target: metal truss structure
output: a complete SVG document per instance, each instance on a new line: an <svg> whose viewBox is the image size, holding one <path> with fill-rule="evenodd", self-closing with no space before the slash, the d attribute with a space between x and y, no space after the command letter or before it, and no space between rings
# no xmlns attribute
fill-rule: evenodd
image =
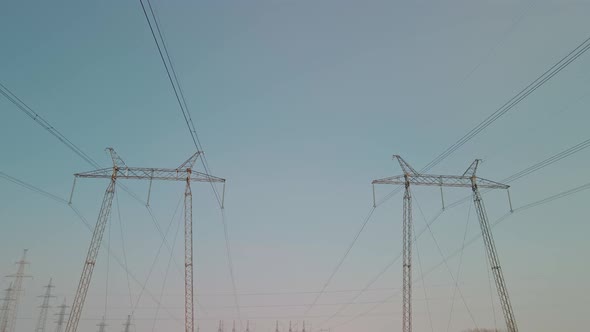
<svg viewBox="0 0 590 332"><path fill-rule="evenodd" d="M20 300L23 293L23 282L24 278L30 278L30 276L25 275L25 268L28 263L26 257L28 250L24 248L22 259L15 264L18 264L17 274L9 275L10 278L14 278L14 282L7 291L7 296L5 300L5 310L1 321L0 322L0 332L15 332L16 324Z"/></svg>
<svg viewBox="0 0 590 332"><path fill-rule="evenodd" d="M66 322L65 318L66 316L66 309L69 307L66 305L66 301L65 298L63 304L58 307L60 311L56 314L58 318L56 322L56 327L55 332L63 332L63 329Z"/></svg>
<svg viewBox="0 0 590 332"><path fill-rule="evenodd" d="M412 332L412 237L412 201L410 185L431 186L441 187L441 196L443 187L460 187L471 188L476 209L486 249L489 264L494 276L496 286L507 327L508 332L518 332L513 310L509 299L508 292L500 264L487 215L479 188L496 189L503 189L508 190L509 186L504 184L477 177L476 173L480 160L475 160L461 176L453 175L432 175L419 173L398 155L394 155L403 170L403 175L374 180L372 184L382 184L403 185L405 189L403 201L403 289L402 318L402 332Z"/></svg>
<svg viewBox="0 0 590 332"><path fill-rule="evenodd" d="M46 290L45 294L39 297L43 297L42 305L40 306L41 310L40 313L35 330L35 332L45 332L48 315L48 311L51 307L49 302L51 298L56 298L51 293L52 288L55 288L52 283L52 279L51 278L47 286L45 286Z"/></svg>
<svg viewBox="0 0 590 332"><path fill-rule="evenodd" d="M157 168L128 167L112 148L107 148L113 161L113 167L75 174L75 178L106 178L110 180L104 196L102 204L84 265L81 277L72 306L71 312L64 332L75 332L77 329L98 253L110 214L117 181L119 179L150 180L150 193L152 180L177 181L186 182L184 199L185 209L184 221L185 241L185 332L194 332L194 321L193 270L193 246L192 217L192 201L191 182L213 182L225 184L225 179L216 177L203 173L193 171L194 164L201 154L199 150L186 161L178 167L173 169ZM72 187L72 196L74 191L74 187ZM148 192L148 203L150 194Z"/></svg>

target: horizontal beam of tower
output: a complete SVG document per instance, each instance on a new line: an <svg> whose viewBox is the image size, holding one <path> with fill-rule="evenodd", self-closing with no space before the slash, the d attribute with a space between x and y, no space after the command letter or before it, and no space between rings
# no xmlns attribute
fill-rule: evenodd
<svg viewBox="0 0 590 332"><path fill-rule="evenodd" d="M404 185L408 181L413 185L433 186L454 187L463 187L472 188L472 176L435 175L423 174L406 174L375 180L371 182L374 184L391 184ZM501 189L508 189L510 186L478 177L475 177L476 182L478 187L482 188Z"/></svg>
<svg viewBox="0 0 590 332"><path fill-rule="evenodd" d="M137 179L179 181L187 181L188 178L192 182L217 182L222 183L226 180L200 172L193 171L189 168L179 169L149 168L133 167L128 167L126 168L119 168L117 175L117 179ZM105 168L92 171L74 174L77 178L111 178L113 173L113 168Z"/></svg>

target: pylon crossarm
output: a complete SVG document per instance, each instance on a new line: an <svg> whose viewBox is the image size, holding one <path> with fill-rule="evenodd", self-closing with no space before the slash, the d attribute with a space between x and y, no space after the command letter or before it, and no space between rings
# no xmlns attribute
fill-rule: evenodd
<svg viewBox="0 0 590 332"><path fill-rule="evenodd" d="M156 180L179 181L185 181L189 178L191 182L216 182L221 183L225 182L225 179L198 172L188 169L177 169L149 168L132 167L120 170L117 174L117 179ZM105 168L97 170L74 174L78 178L110 178L113 172L113 168Z"/></svg>
<svg viewBox="0 0 590 332"><path fill-rule="evenodd" d="M406 182L406 178L413 185L445 187L463 187L472 188L472 178L467 176L439 175L417 174L419 175L402 175L379 179L373 181L372 184L385 184L404 185ZM477 177L476 178L476 183L479 188L502 189L507 189L510 187L504 184Z"/></svg>

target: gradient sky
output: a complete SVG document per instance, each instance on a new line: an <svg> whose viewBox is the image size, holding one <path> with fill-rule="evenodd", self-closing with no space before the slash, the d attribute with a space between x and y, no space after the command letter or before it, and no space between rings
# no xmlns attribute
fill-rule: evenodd
<svg viewBox="0 0 590 332"><path fill-rule="evenodd" d="M277 319L283 332L290 322L306 320L315 329L369 282L401 251L401 199L399 195L379 207L351 253L317 305L305 317L304 312L344 252L372 204L370 180L401 173L390 155L399 154L419 169L589 36L590 0L519 1L493 0L403 1L365 0L153 1L213 174L227 179L226 213L243 323L249 318L257 332L271 331ZM175 167L195 152L138 1L19 1L5 2L0 11L0 81L103 166L110 162L103 148L113 146L130 166ZM493 229L519 326L522 331L587 331L590 321L588 216L590 192L581 193L516 214ZM479 175L496 181L589 138L590 54L585 54L536 92L434 169L435 173L461 174L475 157L484 159ZM53 276L57 298L54 305L73 298L91 234L68 207L3 180L0 184L0 274L12 274L23 248L29 248L30 273L16 331L33 330L44 286ZM102 249L79 330L93 332L104 311L106 293L108 331L118 331L134 305L136 331L181 331L183 322L182 228L174 241L180 218L172 216L183 191L182 184L158 183L153 187L152 206L158 223L175 247L162 302L158 321L154 322L156 303L132 280L130 299L126 273ZM74 173L92 169L4 98L0 98L0 170L62 197L68 197ZM225 319L226 331L238 314L234 307L220 214L208 185L196 185L194 195L197 318L202 332L215 331L218 319ZM153 261L158 257L145 289L159 298L171 253L165 246L157 257L161 239L146 209L121 191L103 244L110 243L114 255L122 258L124 245L130 271L144 284ZM398 295L358 319L350 320L396 292L401 285L401 263L397 262L355 302L320 327L340 332L401 330L401 299ZM415 285L415 331L430 331L427 298L435 331L461 331L475 326L461 299L457 296L449 326L453 282L444 264ZM498 302L491 303L484 245L480 240L465 249L459 269L459 255L448 261L478 327L494 327L493 307L499 328L503 326ZM515 208L587 182L590 151L584 151L511 184ZM446 256L462 246L463 240L479 233L473 210L466 205L444 213L417 244L424 272L442 262L434 238ZM73 202L93 225L96 220L106 181L79 181ZM416 202L429 220L441 209L437 189L415 189ZM508 211L504 192L485 195L491 221ZM147 183L126 183L138 196L147 197ZM447 190L447 201L465 196L469 191ZM424 217L416 207L414 217L417 231L424 227ZM377 195L383 196L392 188L378 188ZM414 262L415 277L420 275L420 265Z"/></svg>

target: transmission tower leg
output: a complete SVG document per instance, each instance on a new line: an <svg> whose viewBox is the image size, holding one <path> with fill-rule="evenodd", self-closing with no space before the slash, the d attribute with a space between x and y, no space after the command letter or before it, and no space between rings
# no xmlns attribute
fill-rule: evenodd
<svg viewBox="0 0 590 332"><path fill-rule="evenodd" d="M489 263L495 282L507 327L507 332L517 332L518 330L512 307L503 275L500 264L496 248L482 197L474 180L472 180L473 183L472 188L474 197L474 201L480 225Z"/></svg>
<svg viewBox="0 0 590 332"><path fill-rule="evenodd" d="M185 235L185 332L194 332L193 290L193 243L192 220L192 193L190 183L190 172L187 180L184 199L185 211L184 217Z"/></svg>
<svg viewBox="0 0 590 332"><path fill-rule="evenodd" d="M412 302L411 298L412 292L411 282L412 244L412 205L409 181L406 181L403 202L403 289L402 332L412 332Z"/></svg>
<svg viewBox="0 0 590 332"><path fill-rule="evenodd" d="M8 324L10 312L9 309L10 309L11 301L13 301L13 296L14 290L12 281L9 286L6 290L5 289L6 293L4 300L1 313L2 313L2 315L0 321L0 332L7 332L8 330Z"/></svg>
<svg viewBox="0 0 590 332"><path fill-rule="evenodd" d="M90 245L77 290L73 301L72 308L65 330L67 332L75 332L77 328L89 286L104 233L110 214L115 190L117 170L115 169L108 187L105 193L97 221L96 225L94 229Z"/></svg>

